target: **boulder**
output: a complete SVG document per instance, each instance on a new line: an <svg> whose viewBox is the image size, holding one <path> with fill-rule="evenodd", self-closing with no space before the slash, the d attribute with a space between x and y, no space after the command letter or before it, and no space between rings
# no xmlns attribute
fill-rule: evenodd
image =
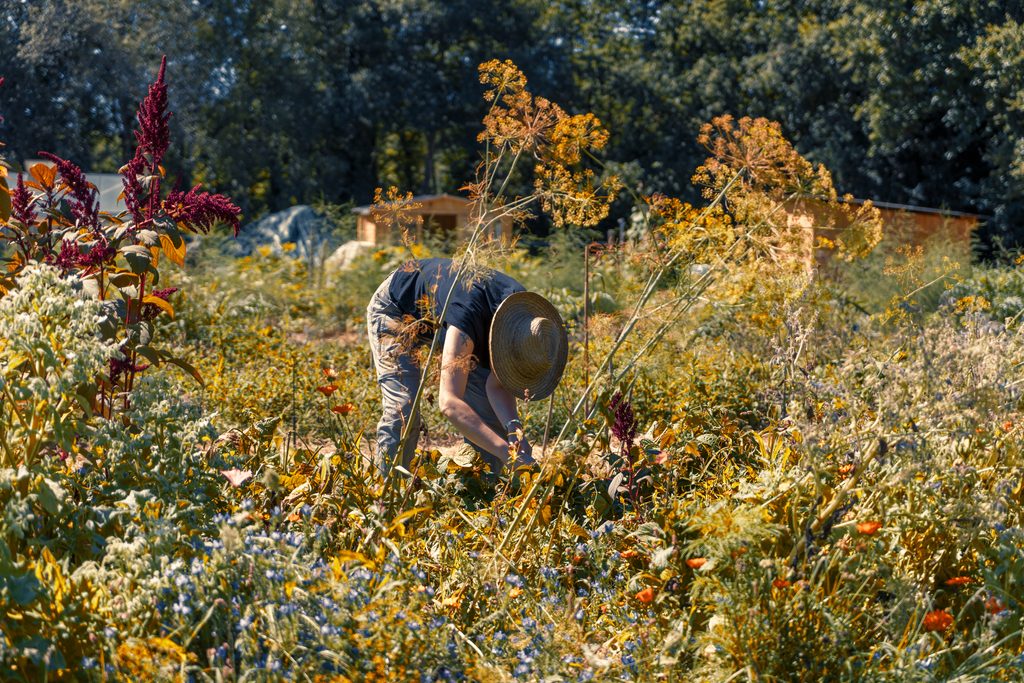
<svg viewBox="0 0 1024 683"><path fill-rule="evenodd" d="M343 244L327 257L324 262L324 271L329 274L349 267L354 260L359 256L375 249L376 245L371 242L352 240Z"/></svg>
<svg viewBox="0 0 1024 683"><path fill-rule="evenodd" d="M295 243L295 251L290 255L314 264L320 258L331 239L329 222L308 205L296 205L282 211L271 214L243 228L240 234L239 245L241 254L246 256L262 246L268 246L278 253L282 253L284 243Z"/></svg>

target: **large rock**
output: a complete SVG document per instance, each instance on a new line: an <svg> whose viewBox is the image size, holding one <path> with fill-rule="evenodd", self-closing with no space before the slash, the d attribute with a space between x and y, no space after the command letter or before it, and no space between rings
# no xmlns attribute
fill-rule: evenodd
<svg viewBox="0 0 1024 683"><path fill-rule="evenodd" d="M353 240L345 243L339 247L329 256L324 260L324 270L329 274L349 267L354 260L359 256L372 250L377 247L371 242Z"/></svg>
<svg viewBox="0 0 1024 683"><path fill-rule="evenodd" d="M269 246L276 252L281 253L285 243L294 243L296 248L292 256L313 263L321 259L325 249L329 247L331 237L328 222L309 205L296 205L282 211L271 214L243 228L239 240L242 255L251 253L261 246Z"/></svg>

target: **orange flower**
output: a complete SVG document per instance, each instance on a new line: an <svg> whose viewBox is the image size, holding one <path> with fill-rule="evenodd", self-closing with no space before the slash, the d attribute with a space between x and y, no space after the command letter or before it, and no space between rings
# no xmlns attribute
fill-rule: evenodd
<svg viewBox="0 0 1024 683"><path fill-rule="evenodd" d="M330 411L340 415L346 415L350 413L355 409L355 405L351 403L344 403L344 404L333 406Z"/></svg>
<svg viewBox="0 0 1024 683"><path fill-rule="evenodd" d="M949 613L944 610L933 610L925 615L923 622L923 627L925 631L932 632L940 632L945 631L951 627L953 623L953 618Z"/></svg>
<svg viewBox="0 0 1024 683"><path fill-rule="evenodd" d="M985 608L988 613L993 614L998 614L1006 609L1006 607L999 599L994 596L989 596L985 602Z"/></svg>
<svg viewBox="0 0 1024 683"><path fill-rule="evenodd" d="M866 535L873 535L883 526L881 522L877 521L867 521L863 522L860 522L855 525L858 532Z"/></svg>
<svg viewBox="0 0 1024 683"><path fill-rule="evenodd" d="M846 464L842 465L838 468L838 473L843 476L849 475L855 469L855 465L851 463Z"/></svg>
<svg viewBox="0 0 1024 683"><path fill-rule="evenodd" d="M955 587L965 585L971 583L973 579L968 576L957 576L949 579L944 582L946 586Z"/></svg>
<svg viewBox="0 0 1024 683"><path fill-rule="evenodd" d="M780 589L787 588L792 584L787 580L779 578L776 578L772 583L773 588Z"/></svg>
<svg viewBox="0 0 1024 683"><path fill-rule="evenodd" d="M622 551L619 554L622 559L631 559L640 556L639 552L633 549Z"/></svg>
<svg viewBox="0 0 1024 683"><path fill-rule="evenodd" d="M338 388L336 385L332 384L321 386L316 389L316 390L326 396L331 396Z"/></svg>
<svg viewBox="0 0 1024 683"><path fill-rule="evenodd" d="M649 604L653 601L655 596L655 590L651 587L647 587L636 594L636 599L641 602L645 604Z"/></svg>
<svg viewBox="0 0 1024 683"><path fill-rule="evenodd" d="M336 370L332 368L323 368L322 371L325 377L329 380L333 380L337 378L338 374Z"/></svg>
<svg viewBox="0 0 1024 683"><path fill-rule="evenodd" d="M706 558L700 557L695 558L690 558L686 560L687 566L695 570L700 568L707 562Z"/></svg>
<svg viewBox="0 0 1024 683"><path fill-rule="evenodd" d="M1002 426L1003 431L1007 432L1011 430L1013 427L1013 422L1011 421L1005 421Z"/></svg>
<svg viewBox="0 0 1024 683"><path fill-rule="evenodd" d="M301 521L301 514L293 512L286 517L287 521L292 523Z"/></svg>

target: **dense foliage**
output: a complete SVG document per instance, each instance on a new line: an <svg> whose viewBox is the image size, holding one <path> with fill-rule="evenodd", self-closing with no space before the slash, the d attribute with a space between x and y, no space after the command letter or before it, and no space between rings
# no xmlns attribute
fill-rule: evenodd
<svg viewBox="0 0 1024 683"><path fill-rule="evenodd" d="M135 1L3 0L0 11L0 71L13 86L0 97L0 131L19 161L49 148L93 171L113 171L130 152L128 129L134 106L130 93L145 81L148 65L165 52L182 81L170 92L183 132L168 158L173 178L210 183L236 197L249 216L315 201L368 203L375 187L393 184L416 191L454 191L471 175L477 156L473 132L484 111L472 85L475 65L493 57L512 58L530 73L542 92L560 92L563 107L594 112L616 133L606 154L631 184L687 196L689 175L704 156L692 132L714 116L748 114L778 120L805 157L830 167L841 190L865 198L990 214L992 232L1018 241L1024 181L1020 166L1024 120L1019 94L1024 53L1024 5L1003 0L893 2L889 0L755 2L744 0L563 1L381 0L354 3L269 0ZM627 217L632 207L624 200L615 209L615 217Z"/></svg>
<svg viewBox="0 0 1024 683"><path fill-rule="evenodd" d="M593 114L574 114L535 93L514 63L494 60L479 66L485 101L480 158L469 186L476 207L473 231L455 256L462 269L499 266L556 303L571 326L570 364L551 401L524 405L524 423L542 467L493 480L476 457L454 446L427 393L419 398L431 433L406 476L382 477L365 463L378 405L361 314L376 282L424 245L408 243L369 253L313 288L305 262L267 248L240 259L224 256L209 228L238 216L224 196L162 189L159 155L167 148L163 68L138 113L137 150L123 170L127 209L116 217L95 212L93 191L63 158L16 183L0 225L6 276L0 298L0 672L11 680L632 680L1015 681L1024 663L1023 531L1021 280L1015 269L976 269L941 241L908 251L897 236L882 236L877 210L841 202L827 168L809 163L768 119L717 117L698 130L707 156L695 171L699 200L637 193L639 239L591 257L587 302L582 295L580 229L601 223L624 185L600 160L613 136ZM495 220L542 211L559 230L550 249L537 257L487 236ZM397 191L379 192L378 215L408 229L409 202ZM533 166L535 182L522 191L511 184L522 163ZM813 224L797 218L808 194L822 204ZM158 276L175 294L153 292Z"/></svg>

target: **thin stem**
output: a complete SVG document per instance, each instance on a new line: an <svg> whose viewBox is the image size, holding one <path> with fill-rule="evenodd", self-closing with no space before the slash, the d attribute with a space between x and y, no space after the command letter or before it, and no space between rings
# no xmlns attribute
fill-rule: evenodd
<svg viewBox="0 0 1024 683"><path fill-rule="evenodd" d="M561 441L596 385L601 374L610 364L615 354L629 336L641 318L641 314L662 278L682 255L682 251L677 251L649 277L646 285L634 308L629 320L621 331L596 372L594 378L587 386L571 410L555 441ZM503 550L522 521L528 506L540 488L543 477L538 476L523 499L499 546L499 550ZM691 225L698 225L719 204L723 201L728 191L741 177L743 173L742 168L728 182L709 205L703 209ZM545 466L542 462L541 467L543 473ZM550 489L551 483L545 484Z"/></svg>

